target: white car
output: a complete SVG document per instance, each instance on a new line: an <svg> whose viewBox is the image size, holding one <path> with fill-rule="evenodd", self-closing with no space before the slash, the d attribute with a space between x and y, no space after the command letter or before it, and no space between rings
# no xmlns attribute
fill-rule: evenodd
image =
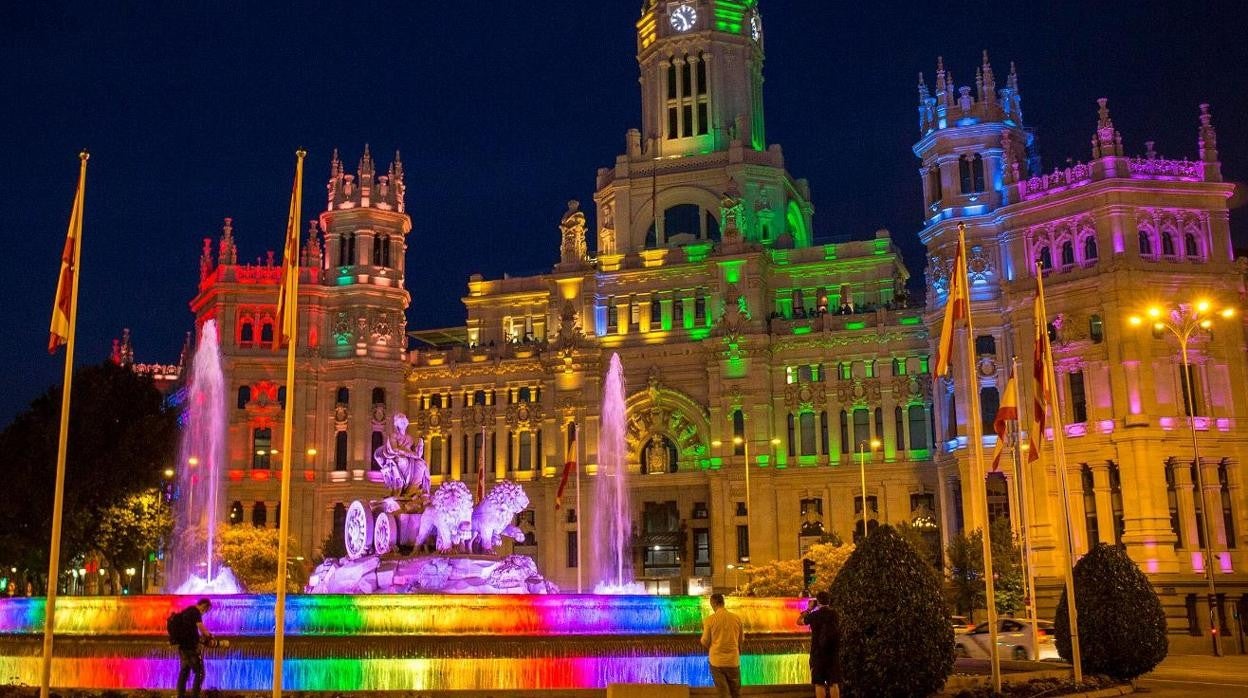
<svg viewBox="0 0 1248 698"><path fill-rule="evenodd" d="M998 642L999 654L1002 659L1017 660L1035 660L1060 659L1055 644L1053 625L1051 621L1009 618L1000 618L998 622ZM987 623L981 623L968 633L955 635L955 653L958 657L983 658L990 658L990 635ZM1039 647L1033 647L1031 627L1033 621L1037 625L1036 639Z"/></svg>

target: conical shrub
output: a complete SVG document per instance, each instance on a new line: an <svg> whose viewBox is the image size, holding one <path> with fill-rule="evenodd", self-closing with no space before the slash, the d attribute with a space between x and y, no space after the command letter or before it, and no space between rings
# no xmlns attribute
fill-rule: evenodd
<svg viewBox="0 0 1248 698"><path fill-rule="evenodd" d="M1103 674L1119 680L1131 680L1150 671L1166 657L1168 648L1166 616L1161 603L1147 578L1121 547L1099 543L1074 566L1074 583L1082 666L1086 673ZM1067 596L1064 590L1054 617L1055 641L1059 654L1068 661L1072 658Z"/></svg>
<svg viewBox="0 0 1248 698"><path fill-rule="evenodd" d="M954 661L953 634L946 605L942 597L940 580L934 571L892 527L885 525L872 532L851 555L832 585L833 604L840 615L840 655L844 694L855 697L906 698L932 695L940 690L952 669Z"/></svg>

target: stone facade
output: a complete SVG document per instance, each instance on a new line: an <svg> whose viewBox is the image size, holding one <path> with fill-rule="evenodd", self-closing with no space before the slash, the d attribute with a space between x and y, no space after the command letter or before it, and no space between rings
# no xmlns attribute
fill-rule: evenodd
<svg viewBox="0 0 1248 698"><path fill-rule="evenodd" d="M1045 265L1077 551L1094 540L1121 542L1157 583L1179 636L1205 619L1198 510L1209 510L1220 590L1234 603L1248 586L1248 507L1243 490L1244 332L1238 322L1193 341L1196 417L1186 417L1175 342L1128 326L1126 316L1153 302L1177 302L1196 292L1227 305L1241 301L1245 274L1231 252L1227 205L1233 186L1222 181L1211 117L1202 105L1195 160L1129 156L1102 100L1089 161L1045 174L1024 121L1014 66L1000 88L985 55L973 88L959 87L941 64L933 89L920 82L918 143L925 223L918 234L929 251L927 304L907 297L908 272L888 231L854 242L814 243L810 186L787 172L781 147L766 141L761 92L765 36L755 2L648 1L637 24L643 124L625 135L625 152L599 174L590 216L574 201L549 234L558 261L548 275L469 280L463 327L412 332L412 350L404 345L404 237L410 230L398 157L387 177L377 177L367 149L355 176L335 157L326 210L310 231L301 290L300 376L295 454L264 454L280 442L282 357L266 347L279 269L274 262L238 265L229 222L214 253L206 241L196 315L220 321L232 390L230 499L249 521L259 501L275 526L276 467L294 455L296 536L307 555L335 530L337 507L379 491L368 479L371 448L391 410L407 410L414 435L424 436L434 485L449 478L475 483L483 461L489 478L525 481L533 507L520 520L535 545L524 545L549 578L567 589L577 586L574 492L554 509L569 423L580 425L577 459L585 466L580 509L592 509L600 385L610 353L618 351L626 367L637 573L657 590L735 586L749 564L793 556L822 533L851 539L863 524L859 467L865 461L869 522L912 522L939 540L1011 512L1012 469L989 476L987 512L965 495L968 376L932 380L929 369L959 223L967 226L979 385L989 426L1014 357L1031 357L1035 261ZM1027 472L1042 614L1049 614L1058 585L1060 503L1051 456ZM1207 507L1197 505L1189 423L1200 440ZM1024 414L1030 404L1030 379L1022 381Z"/></svg>

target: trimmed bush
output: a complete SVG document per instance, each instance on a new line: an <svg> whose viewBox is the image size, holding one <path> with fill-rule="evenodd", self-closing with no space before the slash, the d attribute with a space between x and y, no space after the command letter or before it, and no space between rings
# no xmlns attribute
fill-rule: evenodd
<svg viewBox="0 0 1248 698"><path fill-rule="evenodd" d="M929 696L940 690L952 669L954 661L953 634L938 575L891 526L885 525L870 533L849 558L832 585L833 604L840 615L840 655L844 693L848 696L868 696L884 698Z"/></svg>
<svg viewBox="0 0 1248 698"><path fill-rule="evenodd" d="M1150 671L1166 657L1168 648L1166 616L1160 601L1146 577L1121 547L1099 543L1074 566L1074 583L1082 664L1085 672L1104 674L1119 680L1131 680ZM1072 656L1066 594L1063 590L1054 618L1056 646L1060 655L1069 662Z"/></svg>

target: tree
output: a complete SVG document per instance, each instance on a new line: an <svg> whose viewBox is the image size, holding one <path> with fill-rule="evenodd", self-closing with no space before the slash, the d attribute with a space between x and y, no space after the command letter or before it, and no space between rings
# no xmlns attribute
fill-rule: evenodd
<svg viewBox="0 0 1248 698"><path fill-rule="evenodd" d="M976 530L971 535L959 534L951 538L947 551L950 567L948 573L950 600L959 613L970 615L976 608L986 608L982 538L982 530ZM999 518L990 525L993 564L995 600L998 613L1015 613L1023 607L1023 575L1020 551L1014 540L1009 520L1005 518Z"/></svg>
<svg viewBox="0 0 1248 698"><path fill-rule="evenodd" d="M741 592L745 595L763 597L798 597L804 590L803 567L801 559L791 560L779 560L755 566L751 569L749 581ZM818 543L810 546L805 557L815 562L815 580L809 590L813 592L828 589L854 550L853 544Z"/></svg>
<svg viewBox="0 0 1248 698"><path fill-rule="evenodd" d="M79 369L74 380L67 459L61 560L67 562L90 551L98 538L105 509L161 482L161 472L173 462L178 436L176 408L168 407L149 377L138 375L126 368L108 362ZM46 568L50 537L62 389L57 385L37 398L0 433L0 467L6 475L6 486L0 489L0 547L5 563L33 569Z"/></svg>
<svg viewBox="0 0 1248 698"><path fill-rule="evenodd" d="M954 661L953 631L948 619L948 610L941 595L940 579L930 566L887 524L873 531L859 544L832 585L833 605L840 617L841 639L839 652L846 695L891 697L927 696L939 691L952 670Z"/></svg>
<svg viewBox="0 0 1248 698"><path fill-rule="evenodd" d="M227 526L218 531L216 538L216 548L217 558L230 568L239 582L251 593L270 593L276 591L277 557L279 539L278 530L244 525ZM294 574L287 578L287 590L297 592L303 586ZM296 556L297 545L293 539L288 541L289 555ZM291 572L299 572L298 566L289 566Z"/></svg>
<svg viewBox="0 0 1248 698"><path fill-rule="evenodd" d="M855 549L854 544L830 543L819 543L811 546L808 550L806 557L815 562L815 581L812 585L811 590L816 591L829 589Z"/></svg>
<svg viewBox="0 0 1248 698"><path fill-rule="evenodd" d="M342 558L347 556L347 552L344 537L342 532L337 530L331 530L321 545L317 560L318 564L325 559L330 558Z"/></svg>
<svg viewBox="0 0 1248 698"><path fill-rule="evenodd" d="M116 574L120 570L129 567L139 567L149 552L156 552L164 547L173 529L172 513L160 490L154 488L133 494L103 510L95 546Z"/></svg>
<svg viewBox="0 0 1248 698"><path fill-rule="evenodd" d="M1166 657L1168 650L1166 615L1161 603L1147 578L1121 547L1098 542L1074 567L1074 584L1077 606L1081 658L1086 672L1106 674L1118 680L1131 680L1150 671ZM1069 662L1072 655L1067 596L1064 590L1055 613L1054 625L1056 646L1060 655Z"/></svg>
<svg viewBox="0 0 1248 698"><path fill-rule="evenodd" d="M939 532L934 525L922 526L907 522L903 522L894 526L897 532L920 556L926 562L937 571L942 567Z"/></svg>

